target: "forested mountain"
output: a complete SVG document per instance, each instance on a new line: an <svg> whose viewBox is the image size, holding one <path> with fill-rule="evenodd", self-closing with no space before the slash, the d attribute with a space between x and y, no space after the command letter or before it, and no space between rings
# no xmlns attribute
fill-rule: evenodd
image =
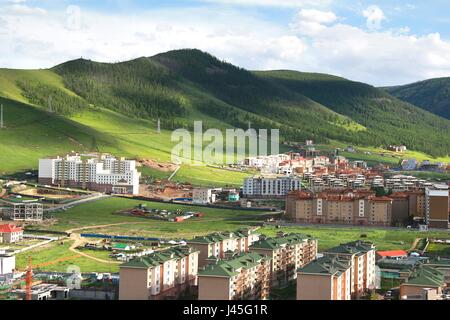
<svg viewBox="0 0 450 320"><path fill-rule="evenodd" d="M383 88L392 95L400 99L415 105L434 114L450 119L450 78L437 78L402 86L389 87Z"/></svg>
<svg viewBox="0 0 450 320"><path fill-rule="evenodd" d="M363 146L381 146L404 143L411 149L425 152L433 156L447 156L450 149L450 121L434 115L394 97L383 90L364 84L329 75L284 71L251 72L219 60L207 53L192 49L171 51L151 57L144 57L130 61L114 64L100 63L81 59L67 62L45 71L0 70L0 95L48 109L64 117L73 118L88 111L100 113L107 109L132 119L149 121L155 123L157 118L161 118L163 129L190 128L195 120L204 120L205 126L223 128L234 127L247 128L249 122L256 128L280 128L283 140L301 141L307 138L326 143L331 139ZM38 72L45 73L46 78L35 76Z"/></svg>

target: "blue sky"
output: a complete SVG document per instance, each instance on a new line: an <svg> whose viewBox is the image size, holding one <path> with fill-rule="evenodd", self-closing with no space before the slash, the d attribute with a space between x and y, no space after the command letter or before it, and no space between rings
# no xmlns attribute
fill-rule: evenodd
<svg viewBox="0 0 450 320"><path fill-rule="evenodd" d="M80 0L0 0L0 67L19 68L47 68L67 60L82 57L111 63L185 47L202 49L230 62L249 69L290 69L302 71L331 73L375 85L391 85L408 83L434 77L450 76L450 2L442 0L372 0L187 0L183 1L131 0L102 0L98 1Z"/></svg>

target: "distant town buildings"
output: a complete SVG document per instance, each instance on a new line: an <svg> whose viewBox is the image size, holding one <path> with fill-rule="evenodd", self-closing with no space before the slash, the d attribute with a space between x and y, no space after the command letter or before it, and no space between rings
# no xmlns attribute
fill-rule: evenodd
<svg viewBox="0 0 450 320"><path fill-rule="evenodd" d="M120 268L119 300L149 300L176 299L197 284L198 260L199 251L193 248L186 246L182 246L155 252L149 255L137 258L121 265Z"/></svg>
<svg viewBox="0 0 450 320"><path fill-rule="evenodd" d="M205 236L200 236L188 241L188 245L199 251L199 266L202 267L223 258L228 254L238 254L248 252L251 245L259 239L259 235L250 229L245 229L234 232L227 232L215 233Z"/></svg>
<svg viewBox="0 0 450 320"><path fill-rule="evenodd" d="M386 148L390 151L398 152L400 153L405 152L407 151L407 147L404 145L398 145L400 146L394 145L390 145Z"/></svg>
<svg viewBox="0 0 450 320"><path fill-rule="evenodd" d="M271 177L268 176L264 177L255 177L244 179L243 192L244 197L251 198L284 198L290 191L297 190L301 190L301 179L294 177L285 177L275 176Z"/></svg>
<svg viewBox="0 0 450 320"><path fill-rule="evenodd" d="M5 243L9 244L18 242L22 240L23 236L23 229L13 224L0 224L0 243Z"/></svg>
<svg viewBox="0 0 450 320"><path fill-rule="evenodd" d="M264 255L254 252L242 253L236 256L230 253L225 259L217 261L199 270L198 279L198 300L264 300L268 299L270 291L271 259Z"/></svg>
<svg viewBox="0 0 450 320"><path fill-rule="evenodd" d="M66 187L86 189L107 193L122 194L139 194L139 182L140 174L136 168L136 162L133 160L118 159L110 155L104 155L93 157L85 157L77 154L51 159L39 159L39 183L46 185L57 185L61 187Z"/></svg>
<svg viewBox="0 0 450 320"><path fill-rule="evenodd" d="M286 215L288 219L303 223L328 224L372 225L383 226L389 226L391 222L393 199L386 197L377 197L373 191L361 190L332 190L315 194L306 192L293 192L288 195L286 199Z"/></svg>
<svg viewBox="0 0 450 320"><path fill-rule="evenodd" d="M318 247L317 240L301 234L285 234L281 232L274 238L260 237L260 240L254 243L250 246L249 251L259 253L270 258L272 262L272 268L271 287L278 287L287 284L291 281L295 280L297 276L296 270L316 259Z"/></svg>

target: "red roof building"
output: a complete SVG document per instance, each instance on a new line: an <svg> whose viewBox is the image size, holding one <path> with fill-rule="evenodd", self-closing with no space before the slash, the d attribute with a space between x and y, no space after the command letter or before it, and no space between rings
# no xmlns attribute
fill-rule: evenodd
<svg viewBox="0 0 450 320"><path fill-rule="evenodd" d="M389 251L377 251L377 258L382 259L382 258L397 259L405 258L409 255L408 254L406 251L402 250L391 250Z"/></svg>
<svg viewBox="0 0 450 320"><path fill-rule="evenodd" d="M0 243L14 243L19 241L22 240L23 236L23 229L13 224L3 224L1 225L0 226Z"/></svg>

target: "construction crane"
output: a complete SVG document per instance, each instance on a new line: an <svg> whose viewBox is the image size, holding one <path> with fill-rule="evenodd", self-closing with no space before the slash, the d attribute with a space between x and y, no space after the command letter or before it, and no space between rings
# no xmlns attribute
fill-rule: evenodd
<svg viewBox="0 0 450 320"><path fill-rule="evenodd" d="M25 300L26 300L30 301L32 297L31 296L31 291L33 279L33 278L32 259L30 255L28 258L28 268L26 272L26 279L25 277L26 283L26 295Z"/></svg>

